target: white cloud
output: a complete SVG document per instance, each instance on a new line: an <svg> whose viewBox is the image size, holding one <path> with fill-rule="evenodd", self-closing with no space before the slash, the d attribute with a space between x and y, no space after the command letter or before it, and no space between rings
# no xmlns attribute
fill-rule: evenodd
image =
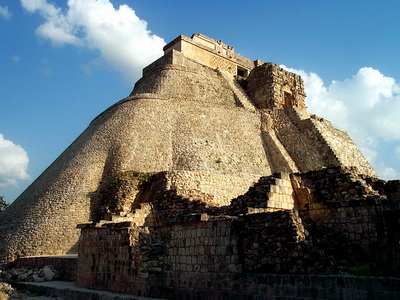
<svg viewBox="0 0 400 300"><path fill-rule="evenodd" d="M348 117L348 109L340 99L333 95L329 92L329 88L326 87L323 81L317 74L312 72L308 73L302 70L298 70L294 69L281 65L285 69L291 72L301 75L304 81L305 90L307 95L306 102L309 111L327 119L338 124L344 125ZM347 129L342 127L343 131Z"/></svg>
<svg viewBox="0 0 400 300"><path fill-rule="evenodd" d="M3 7L4 6L0 6L0 16L4 18L6 20L10 20L12 18L12 14L9 11L7 6Z"/></svg>
<svg viewBox="0 0 400 300"><path fill-rule="evenodd" d="M380 175L385 178L400 175L399 171L385 166L378 152L377 148L392 147L389 142L400 141L400 87L396 80L383 74L377 70L370 67L360 68L356 75L342 81L332 81L330 85L326 86L321 78L316 74L280 66L303 77L307 95L306 102L309 111L329 120L337 127L347 132L362 150L367 159L374 165ZM396 149L398 156L400 151Z"/></svg>
<svg viewBox="0 0 400 300"><path fill-rule="evenodd" d="M28 156L26 152L21 146L17 145L10 141L4 138L5 137L0 133L0 187L10 186L17 185L17 180L26 180L31 179L27 172L27 168L29 161Z"/></svg>
<svg viewBox="0 0 400 300"><path fill-rule="evenodd" d="M116 10L109 0L68 0L66 12L45 0L21 0L21 4L28 12L41 14L46 22L39 26L35 32L40 36L49 40L56 46L62 46L67 44L99 51L100 55L111 67L120 72L130 81L137 79L143 67L150 63L163 54L162 49L165 44L163 39L151 33L147 28L147 23L136 16L135 11L127 5L122 5Z"/></svg>

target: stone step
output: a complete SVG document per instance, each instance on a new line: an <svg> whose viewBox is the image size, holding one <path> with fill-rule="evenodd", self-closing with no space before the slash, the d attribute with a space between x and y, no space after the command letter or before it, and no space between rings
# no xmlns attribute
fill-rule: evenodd
<svg viewBox="0 0 400 300"><path fill-rule="evenodd" d="M246 93L239 84L235 78L231 73L218 69L217 70L218 74L222 76L226 81L232 89L238 101L241 105L243 107L250 110L255 110L255 108L250 99Z"/></svg>

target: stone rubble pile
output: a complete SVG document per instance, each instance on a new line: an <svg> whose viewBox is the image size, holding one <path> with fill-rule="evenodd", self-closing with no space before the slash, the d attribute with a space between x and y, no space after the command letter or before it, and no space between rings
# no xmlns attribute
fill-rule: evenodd
<svg viewBox="0 0 400 300"><path fill-rule="evenodd" d="M314 197L317 202L330 203L345 201L360 200L368 200L378 198L383 196L379 196L379 192L370 184L374 179L370 177L366 177L356 174L356 171L351 168L345 169L339 167L335 167L327 170L320 170L312 172L303 173L301 177L305 186L311 189L314 193ZM384 184L382 180L379 181Z"/></svg>
<svg viewBox="0 0 400 300"><path fill-rule="evenodd" d="M60 274L52 265L47 265L42 268L38 269L39 268L29 268L25 267L19 268L12 268L0 271L0 279L19 281L28 282L39 282L52 281L60 278Z"/></svg>
<svg viewBox="0 0 400 300"><path fill-rule="evenodd" d="M316 203L322 203L326 205L333 205L336 203L351 202L352 205L363 205L367 203L371 204L377 201L383 201L386 199L400 199L400 180L393 180L387 181L376 178L363 175L357 173L357 169L353 167L351 168L332 167L330 168L299 174L305 187L311 190Z"/></svg>

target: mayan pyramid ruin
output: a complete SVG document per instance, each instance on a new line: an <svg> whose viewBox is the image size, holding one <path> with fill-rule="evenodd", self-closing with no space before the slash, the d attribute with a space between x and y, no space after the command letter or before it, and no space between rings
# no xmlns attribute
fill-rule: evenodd
<svg viewBox="0 0 400 300"><path fill-rule="evenodd" d="M129 96L114 104L94 119L87 128L11 205L0 218L0 260L12 261L20 257L79 253L77 282L80 286L146 295L165 295L165 291L178 291L187 281L200 283L199 274L208 274L210 279L223 273L226 278L235 274L282 273L334 273L336 263L326 255L325 247L313 237L334 232L341 236L335 240L368 256L378 245L380 251L396 251L396 255L384 258L382 263L389 263L398 269L400 254L392 247L400 238L399 230L388 226L399 219L400 182L379 180L371 166L348 135L332 126L330 122L307 112L303 82L300 76L286 71L275 64L249 60L235 53L233 48L201 34L194 34L191 38L181 35L165 46L163 56L145 68L142 76Z"/></svg>

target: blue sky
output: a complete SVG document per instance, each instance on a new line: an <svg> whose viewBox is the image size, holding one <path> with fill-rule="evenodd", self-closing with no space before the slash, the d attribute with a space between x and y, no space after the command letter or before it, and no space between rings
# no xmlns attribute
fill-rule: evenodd
<svg viewBox="0 0 400 300"><path fill-rule="evenodd" d="M131 92L134 82L139 79L142 68L162 55L162 46L181 34L189 36L193 33L201 33L234 47L236 52L248 58L274 62L302 75L305 81L309 111L328 119L337 127L348 132L371 162L380 176L386 179L400 178L400 37L400 1L308 0L276 1L190 1L140 0L136 1L98 0L51 1L41 0L0 0L0 195L4 195L6 201L11 202L62 153L99 113Z"/></svg>

